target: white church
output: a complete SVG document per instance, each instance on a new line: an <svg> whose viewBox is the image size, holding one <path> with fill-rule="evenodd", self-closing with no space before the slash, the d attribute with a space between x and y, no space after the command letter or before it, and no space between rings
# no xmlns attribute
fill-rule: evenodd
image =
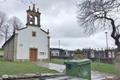
<svg viewBox="0 0 120 80"><path fill-rule="evenodd" d="M49 57L50 53L49 55L50 49L49 31L50 30L46 31L41 28L40 22L40 18L41 12L40 14L39 9L36 9L34 4L31 10L31 8L29 5L29 9L27 11L27 23L25 28L15 30L14 34L11 37L11 38L6 41L3 46L4 52L4 58L5 60L16 61L34 61L45 60L49 60Z"/></svg>

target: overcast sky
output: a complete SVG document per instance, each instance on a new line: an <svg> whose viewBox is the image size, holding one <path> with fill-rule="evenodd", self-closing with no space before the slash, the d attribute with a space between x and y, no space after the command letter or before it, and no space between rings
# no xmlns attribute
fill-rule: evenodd
<svg viewBox="0 0 120 80"><path fill-rule="evenodd" d="M86 48L106 48L106 36L104 31L96 33L96 34L89 36L87 36L83 33L81 28L80 28L76 18L77 14L77 8L75 4L75 0L36 0L36 7L40 9L41 15L41 28L45 29L45 30L49 29L50 31L50 35L51 39L50 42L51 42L50 46L56 48L58 48L59 46L58 44L60 39L60 46L60 47L65 49L76 49L81 48L79 49ZM27 10L29 5L33 6L32 5L29 1L30 0L0 0L0 10L4 12L8 15L8 17L16 16L24 23L22 24L26 24L26 10ZM115 47L114 42L114 40L110 37L110 33L108 34L109 42L109 46L110 48Z"/></svg>

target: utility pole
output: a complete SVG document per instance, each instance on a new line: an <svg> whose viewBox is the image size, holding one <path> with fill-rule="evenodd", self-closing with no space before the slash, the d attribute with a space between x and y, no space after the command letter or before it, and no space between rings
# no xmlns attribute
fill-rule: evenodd
<svg viewBox="0 0 120 80"><path fill-rule="evenodd" d="M108 38L107 31L105 32L106 36L106 48L108 51Z"/></svg>
<svg viewBox="0 0 120 80"><path fill-rule="evenodd" d="M60 50L60 39L58 42L58 47Z"/></svg>
<svg viewBox="0 0 120 80"><path fill-rule="evenodd" d="M105 32L106 36L106 57L108 57L108 35L107 34L108 32L107 31Z"/></svg>

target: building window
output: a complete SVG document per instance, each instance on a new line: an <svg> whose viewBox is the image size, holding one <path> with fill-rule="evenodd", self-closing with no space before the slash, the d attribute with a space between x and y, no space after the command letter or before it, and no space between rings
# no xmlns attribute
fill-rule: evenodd
<svg viewBox="0 0 120 80"><path fill-rule="evenodd" d="M45 52L40 52L41 55L45 55Z"/></svg>
<svg viewBox="0 0 120 80"><path fill-rule="evenodd" d="M94 52L95 51L91 51L91 58L94 58L95 57Z"/></svg>
<svg viewBox="0 0 120 80"><path fill-rule="evenodd" d="M36 32L34 31L32 31L32 37L35 37L36 36Z"/></svg>
<svg viewBox="0 0 120 80"><path fill-rule="evenodd" d="M108 52L108 58L112 58L112 53L110 52Z"/></svg>

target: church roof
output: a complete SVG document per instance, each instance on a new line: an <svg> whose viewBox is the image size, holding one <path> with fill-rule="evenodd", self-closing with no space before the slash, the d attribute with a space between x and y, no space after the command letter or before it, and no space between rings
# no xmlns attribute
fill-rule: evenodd
<svg viewBox="0 0 120 80"><path fill-rule="evenodd" d="M3 49L4 47L4 46L14 38L16 34L13 34L2 46Z"/></svg>

